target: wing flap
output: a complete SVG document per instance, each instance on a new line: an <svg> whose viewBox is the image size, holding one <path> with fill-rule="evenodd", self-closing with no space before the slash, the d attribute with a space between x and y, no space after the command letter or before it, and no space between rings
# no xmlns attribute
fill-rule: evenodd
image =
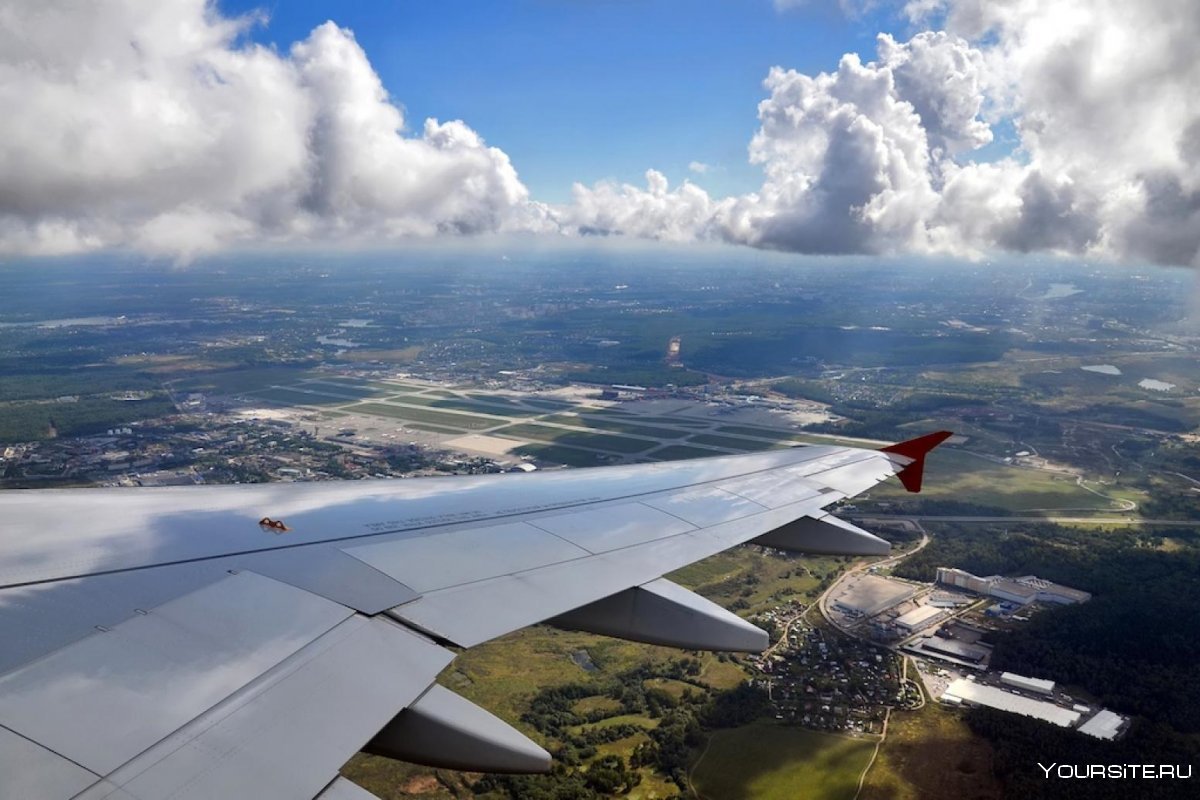
<svg viewBox="0 0 1200 800"><path fill-rule="evenodd" d="M314 797L336 777L337 770L400 710L420 696L454 655L383 618L354 615L250 685L107 776L107 788L98 787L80 800L100 800L116 789L137 800L182 800L244 797L259 800L291 800Z"/></svg>
<svg viewBox="0 0 1200 800"><path fill-rule="evenodd" d="M252 573L241 573L131 618L109 630L101 631L0 678L0 724L101 775L108 773L184 725L346 619L352 612L327 600Z"/></svg>

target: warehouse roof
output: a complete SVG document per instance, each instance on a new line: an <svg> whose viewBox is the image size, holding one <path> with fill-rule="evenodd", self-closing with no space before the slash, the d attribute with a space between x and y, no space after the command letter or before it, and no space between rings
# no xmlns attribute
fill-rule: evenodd
<svg viewBox="0 0 1200 800"><path fill-rule="evenodd" d="M1098 738L1110 740L1116 737L1120 727L1125 720L1119 715L1107 709L1103 709L1082 725L1079 729L1082 733Z"/></svg>
<svg viewBox="0 0 1200 800"><path fill-rule="evenodd" d="M943 609L930 605L919 606L908 612L902 615L895 620L896 624L910 627L918 625L944 613Z"/></svg>
<svg viewBox="0 0 1200 800"><path fill-rule="evenodd" d="M1078 721L1081 715L1074 710L1061 707L1053 703L1021 696L1008 692L993 686L988 686L964 679L958 679L947 688L944 694L961 699L964 702L990 707L1040 719L1062 727L1070 727Z"/></svg>

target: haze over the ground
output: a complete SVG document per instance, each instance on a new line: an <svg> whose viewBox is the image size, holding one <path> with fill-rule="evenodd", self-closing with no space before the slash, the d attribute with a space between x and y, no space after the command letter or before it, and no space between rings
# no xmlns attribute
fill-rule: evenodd
<svg viewBox="0 0 1200 800"><path fill-rule="evenodd" d="M326 21L286 49L255 42L251 33L270 23L263 15L237 16L203 0L14 0L0 15L0 255L56 254L122 248L177 257L247 245L391 243L421 237L520 232L553 237L602 234L674 241L709 240L796 252L979 255L1000 251L1039 252L1184 265L1200 265L1200 7L1192 0L1159 0L1146 4L1106 0L911 0L892 9L904 29L879 34L872 50L850 53L809 75L780 64L766 74L747 158L762 171L755 190L717 197L700 186L715 169L697 154L679 153L692 178L674 186L649 162L642 187L616 181L574 186L568 203L542 203L522 182L517 164L469 120L406 120L401 97L392 97L352 31L338 25L338 5L330 4ZM815 5L775 0L778 15L816 14ZM543 68L571 72L570 63L546 63ZM688 6L679 13L706 14L705 5Z"/></svg>

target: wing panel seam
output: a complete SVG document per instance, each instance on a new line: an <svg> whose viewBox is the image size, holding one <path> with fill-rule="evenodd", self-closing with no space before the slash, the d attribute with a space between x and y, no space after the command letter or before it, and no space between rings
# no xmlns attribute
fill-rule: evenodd
<svg viewBox="0 0 1200 800"><path fill-rule="evenodd" d="M97 782L102 780L104 776L98 774L94 771L76 761L51 747L29 736L6 725L0 724L0 729L12 734L38 747L87 772L95 777Z"/></svg>

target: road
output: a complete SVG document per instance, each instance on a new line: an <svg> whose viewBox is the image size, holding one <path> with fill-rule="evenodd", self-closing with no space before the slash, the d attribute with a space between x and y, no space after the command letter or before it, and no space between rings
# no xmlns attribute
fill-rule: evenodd
<svg viewBox="0 0 1200 800"><path fill-rule="evenodd" d="M1196 527L1200 522L1129 517L1065 516L952 516L873 513L869 516L854 517L859 522L891 522L902 520L917 522L999 523L1006 522L1015 522L1036 523L1040 522L1061 523L1080 523L1190 527Z"/></svg>

